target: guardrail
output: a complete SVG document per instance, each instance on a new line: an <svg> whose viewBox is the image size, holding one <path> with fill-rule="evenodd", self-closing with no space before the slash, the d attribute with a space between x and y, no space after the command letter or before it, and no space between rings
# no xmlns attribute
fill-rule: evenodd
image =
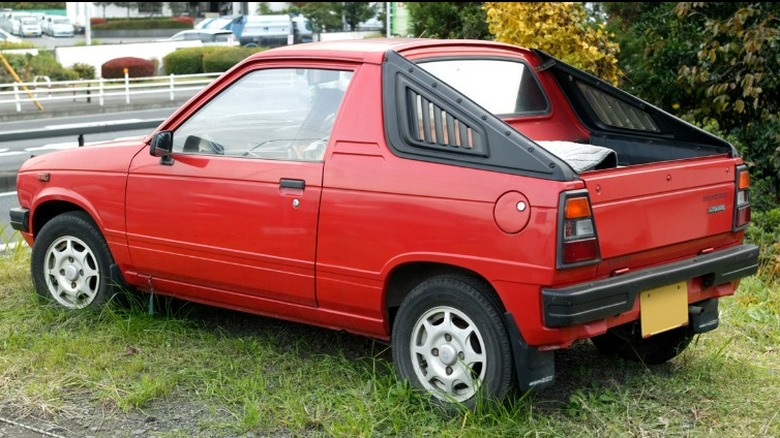
<svg viewBox="0 0 780 438"><path fill-rule="evenodd" d="M88 103L95 99L99 105L103 106L107 98L116 97L121 97L125 99L125 103L129 104L132 97L137 96L155 94L168 94L169 100L174 101L176 97L176 93L198 91L210 83L223 73L204 73L196 74L159 76L138 78L129 78L127 73L123 79L105 79L101 78L89 80L56 81L50 81L48 77L42 76L36 77L33 82L20 82L0 84L0 107L11 105L15 106L17 112L22 112L22 104L31 102L37 106L45 102L81 99L86 99Z"/></svg>
<svg viewBox="0 0 780 438"><path fill-rule="evenodd" d="M64 126L47 127L37 130L0 131L0 143L11 141L55 137L77 136L79 146L84 146L84 134L105 133L119 131L124 131L140 129L150 129L158 127L165 119L148 119L144 120L122 121L112 121L72 124Z"/></svg>

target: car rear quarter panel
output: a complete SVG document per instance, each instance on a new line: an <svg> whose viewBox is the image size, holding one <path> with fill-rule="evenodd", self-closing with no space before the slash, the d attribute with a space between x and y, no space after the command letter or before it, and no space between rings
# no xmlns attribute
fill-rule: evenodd
<svg viewBox="0 0 780 438"><path fill-rule="evenodd" d="M583 187L580 181L558 182L457 166L400 158L387 148L382 120L381 91L377 85L380 66L364 65L355 76L332 136L334 140L326 157L317 252L317 301L323 309L375 318L383 318L386 281L393 271L404 264L427 263L455 266L478 273L492 283L513 285L504 289L524 296L504 299L507 304L518 307L538 299L539 285L549 284L554 274L558 192L566 189ZM519 231L504 232L495 221L498 200L508 192L520 193L527 200L528 210L516 212L516 221L526 223Z"/></svg>

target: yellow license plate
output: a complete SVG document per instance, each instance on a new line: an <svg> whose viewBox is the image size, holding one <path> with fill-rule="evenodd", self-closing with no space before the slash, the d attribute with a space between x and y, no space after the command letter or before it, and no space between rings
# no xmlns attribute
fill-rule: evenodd
<svg viewBox="0 0 780 438"><path fill-rule="evenodd" d="M686 325L688 321L688 303L687 282L682 282L641 292L640 297L640 313L642 334L644 338L675 328Z"/></svg>

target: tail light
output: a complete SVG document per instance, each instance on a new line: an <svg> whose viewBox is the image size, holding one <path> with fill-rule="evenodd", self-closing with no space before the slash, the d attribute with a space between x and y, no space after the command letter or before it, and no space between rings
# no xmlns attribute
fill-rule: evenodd
<svg viewBox="0 0 780 438"><path fill-rule="evenodd" d="M735 196L735 204L734 211L733 228L735 231L743 229L749 224L751 216L751 209L749 201L749 192L750 180L748 171L746 166L741 165L736 167Z"/></svg>
<svg viewBox="0 0 780 438"><path fill-rule="evenodd" d="M560 200L559 207L558 253L557 258L558 269L596 263L600 261L600 251L590 202L587 191L583 190L562 192Z"/></svg>

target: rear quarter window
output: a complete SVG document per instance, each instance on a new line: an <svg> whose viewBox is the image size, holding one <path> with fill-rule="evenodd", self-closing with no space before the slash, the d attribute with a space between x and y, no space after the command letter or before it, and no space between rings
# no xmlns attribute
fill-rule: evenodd
<svg viewBox="0 0 780 438"><path fill-rule="evenodd" d="M550 105L531 68L521 61L490 59L458 59L456 60L436 60L421 62L418 65L427 71L453 87L490 112L497 115L537 115L549 112Z"/></svg>

